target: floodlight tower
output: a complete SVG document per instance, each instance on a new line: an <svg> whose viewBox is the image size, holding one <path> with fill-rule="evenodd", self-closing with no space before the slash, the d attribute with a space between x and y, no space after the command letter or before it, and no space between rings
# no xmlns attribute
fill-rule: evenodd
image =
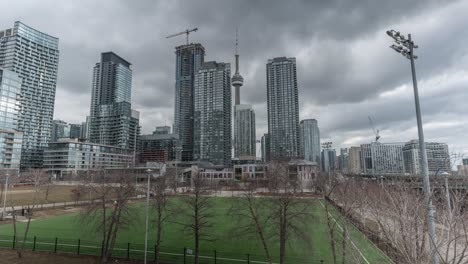
<svg viewBox="0 0 468 264"><path fill-rule="evenodd" d="M427 155L425 145L421 114L415 67L414 60L418 58L414 53L414 49L418 48L411 39L411 34L408 34L408 39L395 30L390 30L386 33L395 40L395 44L393 44L389 47L401 54L406 58L410 60L414 92L415 103L419 142L420 162L420 166L422 169L424 190L428 213L428 222L430 241L432 261L432 264L438 264L439 262L438 254L436 252L436 247L437 243L436 238L436 230L434 216L434 210L432 202L432 198L428 168Z"/></svg>

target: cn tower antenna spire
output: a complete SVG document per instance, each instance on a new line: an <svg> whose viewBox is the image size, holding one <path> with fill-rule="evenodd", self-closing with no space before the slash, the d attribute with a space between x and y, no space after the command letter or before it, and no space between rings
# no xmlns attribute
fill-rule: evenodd
<svg viewBox="0 0 468 264"><path fill-rule="evenodd" d="M238 44L238 31L236 27L236 33L235 52L235 73L232 78L231 83L235 88L235 105L239 105L240 103L240 88L243 84L243 77L240 75L239 70L239 63Z"/></svg>

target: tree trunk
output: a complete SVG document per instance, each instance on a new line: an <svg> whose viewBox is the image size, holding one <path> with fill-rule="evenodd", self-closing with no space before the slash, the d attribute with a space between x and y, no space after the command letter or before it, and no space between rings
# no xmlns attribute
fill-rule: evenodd
<svg viewBox="0 0 468 264"><path fill-rule="evenodd" d="M287 237L287 233L286 235L287 229L286 231L287 226L286 209L282 208L281 207L281 211L280 218L281 216L280 223L280 264L284 264L285 262L285 256Z"/></svg>
<svg viewBox="0 0 468 264"><path fill-rule="evenodd" d="M160 203L158 203L157 208L158 212L157 225L156 244L155 253L155 263L158 264L159 264L160 245L161 238L162 224L162 207Z"/></svg>
<svg viewBox="0 0 468 264"><path fill-rule="evenodd" d="M195 230L195 237L194 235L195 243L195 250L194 248L195 253L194 260L194 264L198 264L199 262L199 236L200 228L199 224L198 207L198 201L195 203L195 209L194 214L195 212L195 219L194 217L195 222L195 226L194 224ZM199 197L195 198L198 200L198 198Z"/></svg>
<svg viewBox="0 0 468 264"><path fill-rule="evenodd" d="M342 264L345 264L346 260L346 251L347 241L346 243L347 235L347 229L346 225L342 225L344 226L343 228L342 237L343 235L342 246Z"/></svg>

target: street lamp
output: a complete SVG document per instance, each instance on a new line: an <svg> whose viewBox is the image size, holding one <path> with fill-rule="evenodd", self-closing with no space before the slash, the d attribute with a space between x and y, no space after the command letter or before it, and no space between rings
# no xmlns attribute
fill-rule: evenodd
<svg viewBox="0 0 468 264"><path fill-rule="evenodd" d="M422 169L425 198L427 203L428 217L428 223L429 231L432 260L432 264L438 264L439 260L436 251L436 232L434 216L434 211L432 203L432 197L430 187L430 182L428 169L427 156L425 145L420 106L414 60L418 58L414 54L414 49L418 48L411 39L411 34L408 34L408 39L395 30L389 30L386 34L393 38L396 44L393 44L389 47L401 54L405 57L410 60L414 92L415 103L417 123L418 128L419 148L421 157L420 162L420 166Z"/></svg>

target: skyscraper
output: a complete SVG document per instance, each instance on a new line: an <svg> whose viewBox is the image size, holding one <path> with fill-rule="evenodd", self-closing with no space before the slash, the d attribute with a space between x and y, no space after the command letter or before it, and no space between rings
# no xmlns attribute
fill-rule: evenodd
<svg viewBox="0 0 468 264"><path fill-rule="evenodd" d="M192 44L183 45L176 47L176 72L175 95L175 105L174 118L173 133L179 135L179 138L182 149L181 156L182 161L189 161L193 160L194 128L194 83L195 75L203 62L204 62L205 48L200 44Z"/></svg>
<svg viewBox="0 0 468 264"><path fill-rule="evenodd" d="M17 170L20 168L21 150L23 138L23 133L18 131L18 123L17 121L21 107L21 80L17 74L11 71L2 69L0 67L0 146L0 169L12 169Z"/></svg>
<svg viewBox="0 0 468 264"><path fill-rule="evenodd" d="M255 119L255 113L251 105L245 104L240 104L240 88L243 84L243 78L239 72L239 61L238 46L237 31L236 34L236 38L235 67L236 71L231 80L232 84L235 88L234 124L234 157L244 160L256 160L256 142Z"/></svg>
<svg viewBox="0 0 468 264"><path fill-rule="evenodd" d="M264 134L261 139L261 149L262 161L265 162L269 162L270 160L270 143L269 136L268 134Z"/></svg>
<svg viewBox="0 0 468 264"><path fill-rule="evenodd" d="M89 123L89 142L114 146L129 150L135 151L137 139L140 131L139 122L139 112L131 109L131 93L132 71L130 68L130 63L112 52L105 52L101 54L101 61L95 64L93 75L91 105Z"/></svg>
<svg viewBox="0 0 468 264"><path fill-rule="evenodd" d="M305 160L313 161L320 165L321 146L320 145L320 132L318 127L318 123L316 119L305 119L300 122L300 129L301 149Z"/></svg>
<svg viewBox="0 0 468 264"><path fill-rule="evenodd" d="M22 98L21 102L22 106L18 120L18 130L23 132L23 139L21 159L21 168L35 168L42 167L43 161L43 154L48 145L51 135L51 131L54 108L56 86L59 57L58 43L59 39L34 29L22 23L17 21L12 28L0 31L0 67L10 70L18 74L22 80L21 89Z"/></svg>
<svg viewBox="0 0 468 264"><path fill-rule="evenodd" d="M300 156L299 113L298 91L296 71L296 58L280 57L268 60L266 67L267 75L267 95L268 117L268 133L270 137L270 154L272 159L287 157L295 157Z"/></svg>
<svg viewBox="0 0 468 264"><path fill-rule="evenodd" d="M362 148L353 146L354 147L350 147L349 152L348 162L349 168L349 173L354 174L360 174L361 172L361 149Z"/></svg>
<svg viewBox="0 0 468 264"><path fill-rule="evenodd" d="M326 172L333 171L336 169L336 153L335 149L324 148L321 153L322 157L321 158L322 166L322 170Z"/></svg>
<svg viewBox="0 0 468 264"><path fill-rule="evenodd" d="M230 165L231 161L231 110L232 104L230 78L230 64L211 61L202 64L194 80L194 149L193 156L195 160L211 162L216 165Z"/></svg>

